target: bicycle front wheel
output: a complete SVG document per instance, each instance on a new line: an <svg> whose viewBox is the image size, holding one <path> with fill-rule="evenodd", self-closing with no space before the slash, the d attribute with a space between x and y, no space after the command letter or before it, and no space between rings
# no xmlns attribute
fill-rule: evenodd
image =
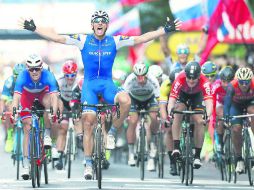
<svg viewBox="0 0 254 190"><path fill-rule="evenodd" d="M36 162L36 148L35 137L35 133L34 128L32 128L30 136L30 152L31 168L31 175L32 185L34 189L36 186L37 169Z"/></svg>
<svg viewBox="0 0 254 190"><path fill-rule="evenodd" d="M144 180L144 176L145 164L145 143L146 145L145 140L145 128L143 125L140 130L140 176L141 180Z"/></svg>
<svg viewBox="0 0 254 190"><path fill-rule="evenodd" d="M15 158L13 159L16 159L17 163L17 180L19 180L20 163L21 155L21 128L19 127L16 128L17 136L16 149Z"/></svg>
<svg viewBox="0 0 254 190"><path fill-rule="evenodd" d="M101 135L102 130L100 129L97 130L96 142L96 146L97 152L96 151L97 157L97 172L96 170L98 184L98 188L101 189L102 173L102 167L101 169L102 163L102 133Z"/></svg>
<svg viewBox="0 0 254 190"><path fill-rule="evenodd" d="M253 159L251 155L252 150L251 145L250 137L249 134L246 134L244 140L245 138L244 142L245 154L245 160L246 168L248 176L248 178L250 186L254 185L253 184L252 171L252 161Z"/></svg>
<svg viewBox="0 0 254 190"><path fill-rule="evenodd" d="M72 149L73 137L72 133L74 132L71 130L69 130L69 138L67 148L67 156L68 170L68 176L66 177L70 178L71 174L71 163L72 161L71 162L72 151L73 153Z"/></svg>
<svg viewBox="0 0 254 190"><path fill-rule="evenodd" d="M158 169L159 171L158 176L159 178L163 178L164 176L164 148L163 139L163 135L161 131L160 130L158 137Z"/></svg>

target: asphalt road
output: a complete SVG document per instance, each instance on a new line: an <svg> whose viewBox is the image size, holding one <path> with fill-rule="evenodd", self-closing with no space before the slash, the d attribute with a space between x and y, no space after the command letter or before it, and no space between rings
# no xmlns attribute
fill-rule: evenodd
<svg viewBox="0 0 254 190"><path fill-rule="evenodd" d="M121 159L117 159L118 163L115 163L112 155L110 168L107 170L103 170L103 174L102 189L146 190L155 190L174 189L178 190L187 189L205 190L203 189L212 190L217 190L221 189L225 190L230 189L253 189L254 187L250 187L247 179L247 175L243 175L239 176L239 179L236 184L223 181L221 181L218 170L215 168L213 163L204 163L200 169L195 171L193 184L188 187L180 183L180 180L178 176L172 177L174 176L169 175L169 167L168 162L165 167L165 179L159 179L156 172L150 172L146 171L145 176L145 180L141 182L140 177L139 168L135 167L129 167L126 163L125 156ZM97 189L97 180L86 181L83 176L82 154L81 152L73 163L72 168L72 175L70 179L67 179L67 174L66 170L59 171L52 169L51 165L48 165L49 171L49 184L47 185L42 181L41 189L67 190L86 189ZM32 185L30 180L26 181L21 180L17 181L16 179L16 168L14 167L10 158L10 154L5 153L3 149L3 139L0 142L0 189L32 189Z"/></svg>

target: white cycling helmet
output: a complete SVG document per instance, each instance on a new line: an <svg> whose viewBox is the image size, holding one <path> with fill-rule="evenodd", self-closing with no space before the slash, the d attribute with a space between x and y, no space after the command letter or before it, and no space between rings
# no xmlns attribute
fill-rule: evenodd
<svg viewBox="0 0 254 190"><path fill-rule="evenodd" d="M236 78L239 80L251 80L253 76L253 73L251 69L247 67L241 67L243 68L239 68L236 72Z"/></svg>
<svg viewBox="0 0 254 190"><path fill-rule="evenodd" d="M161 77L163 73L163 71L161 67L157 65L153 65L149 67L149 72L148 70L149 74L150 74L156 77L157 78Z"/></svg>
<svg viewBox="0 0 254 190"><path fill-rule="evenodd" d="M148 70L147 66L145 64L141 63L136 63L133 68L133 71L135 75L139 76L143 76L147 74Z"/></svg>
<svg viewBox="0 0 254 190"><path fill-rule="evenodd" d="M43 64L41 56L36 54L32 54L31 56L30 54L26 60L26 65L29 67L42 67L42 62Z"/></svg>
<svg viewBox="0 0 254 190"><path fill-rule="evenodd" d="M100 11L95 11L91 18L91 23L93 23L94 19L99 18L103 18L107 20L108 23L109 21L109 17L107 13L105 11L99 10Z"/></svg>

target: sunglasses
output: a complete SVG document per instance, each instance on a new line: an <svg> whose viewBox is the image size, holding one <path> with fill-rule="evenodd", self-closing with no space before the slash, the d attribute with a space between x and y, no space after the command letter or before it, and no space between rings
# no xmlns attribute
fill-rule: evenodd
<svg viewBox="0 0 254 190"><path fill-rule="evenodd" d="M36 72L41 71L41 67L35 67L31 68L28 68L29 72L34 72L35 71Z"/></svg>
<svg viewBox="0 0 254 190"><path fill-rule="evenodd" d="M92 21L95 23L99 23L102 22L104 24L108 23L108 20L104 18L100 17L96 18Z"/></svg>
<svg viewBox="0 0 254 190"><path fill-rule="evenodd" d="M241 85L245 85L246 86L250 84L251 80L238 80L238 83Z"/></svg>
<svg viewBox="0 0 254 190"><path fill-rule="evenodd" d="M208 78L213 78L217 75L215 74L212 74L208 75L204 75Z"/></svg>
<svg viewBox="0 0 254 190"><path fill-rule="evenodd" d="M72 74L65 74L65 77L68 78L73 78L77 75L74 73Z"/></svg>
<svg viewBox="0 0 254 190"><path fill-rule="evenodd" d="M189 50L187 49L179 49L178 51L177 49L177 54L187 54L185 55L189 54Z"/></svg>

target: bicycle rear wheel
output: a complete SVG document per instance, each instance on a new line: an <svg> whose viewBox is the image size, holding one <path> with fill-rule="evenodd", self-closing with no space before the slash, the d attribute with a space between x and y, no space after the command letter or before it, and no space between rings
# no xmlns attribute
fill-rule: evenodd
<svg viewBox="0 0 254 190"><path fill-rule="evenodd" d="M144 180L144 176L145 164L145 127L143 126L141 126L140 131L140 179L143 180Z"/></svg>

